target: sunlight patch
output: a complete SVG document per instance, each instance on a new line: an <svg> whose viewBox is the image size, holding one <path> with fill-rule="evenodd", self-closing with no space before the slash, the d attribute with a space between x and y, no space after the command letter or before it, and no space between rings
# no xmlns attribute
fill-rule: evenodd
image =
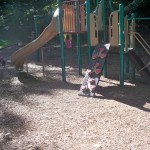
<svg viewBox="0 0 150 150"><path fill-rule="evenodd" d="M96 150L101 148L101 145L99 144L94 144L94 149Z"/></svg>
<svg viewBox="0 0 150 150"><path fill-rule="evenodd" d="M45 69L48 70L58 70L58 71L62 70L62 68L50 65L48 66L46 66Z"/></svg>
<svg viewBox="0 0 150 150"><path fill-rule="evenodd" d="M34 63L28 63L28 67L36 70L37 69L41 68L42 66L43 68L42 64L40 65L38 65Z"/></svg>
<svg viewBox="0 0 150 150"><path fill-rule="evenodd" d="M57 17L59 13L59 9L58 7L54 13L54 17Z"/></svg>
<svg viewBox="0 0 150 150"><path fill-rule="evenodd" d="M15 77L11 79L11 85L22 85L24 84L20 82L17 77Z"/></svg>
<svg viewBox="0 0 150 150"><path fill-rule="evenodd" d="M150 104L146 102L143 106L145 109L149 109L150 111ZM148 98L147 99L148 101Z"/></svg>
<svg viewBox="0 0 150 150"><path fill-rule="evenodd" d="M126 85L134 87L137 86L135 84L127 82L124 82L124 85Z"/></svg>
<svg viewBox="0 0 150 150"><path fill-rule="evenodd" d="M102 76L100 82L102 82L101 86L103 87L112 86L119 86L120 85L120 81L112 79L106 78ZM125 85L135 87L136 85L127 81L124 81L124 85L127 86Z"/></svg>

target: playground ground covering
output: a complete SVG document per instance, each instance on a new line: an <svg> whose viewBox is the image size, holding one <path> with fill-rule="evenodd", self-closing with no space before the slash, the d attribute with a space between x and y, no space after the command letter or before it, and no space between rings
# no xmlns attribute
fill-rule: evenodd
<svg viewBox="0 0 150 150"><path fill-rule="evenodd" d="M5 69L1 67L0 78L0 150L150 150L150 85L147 85L140 76L136 72L136 81L132 80L129 74L125 73L125 84L124 88L120 88L119 83L119 54L115 53L109 53L107 61L107 78L102 77L96 92L96 98L89 97L77 96L84 76L78 76L78 72L76 52L75 47L71 49L66 49L66 73L67 83L61 81L61 66L59 46L52 46L44 51L44 58L45 72L43 77L42 68L42 64L36 61L36 54L33 54L28 60L28 67L29 75L26 74L26 70L23 72L18 74L10 62L10 56L17 48L15 45L2 51L1 53L7 61ZM83 70L83 75L87 69L86 47L82 48Z"/></svg>

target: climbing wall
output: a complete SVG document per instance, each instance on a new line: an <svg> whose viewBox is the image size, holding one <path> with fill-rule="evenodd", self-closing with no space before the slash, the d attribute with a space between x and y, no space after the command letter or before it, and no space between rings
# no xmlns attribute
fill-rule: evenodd
<svg viewBox="0 0 150 150"><path fill-rule="evenodd" d="M87 70L84 77L81 87L80 86L79 96L84 96L91 97L89 96L94 97L95 95L95 91L101 76L103 69L107 54L108 54L108 52L110 44L104 45L100 45L100 44L96 46L94 51L93 52L92 56L91 61Z"/></svg>

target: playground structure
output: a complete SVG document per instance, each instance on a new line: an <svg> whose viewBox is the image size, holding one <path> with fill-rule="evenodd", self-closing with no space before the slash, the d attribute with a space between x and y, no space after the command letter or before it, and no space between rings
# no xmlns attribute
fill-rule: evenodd
<svg viewBox="0 0 150 150"><path fill-rule="evenodd" d="M88 40L88 58L90 62L91 54L91 46L95 46L98 42L98 31L96 30L98 26L97 18L101 18L100 14L101 10L98 11L99 17L97 16L93 13L90 14L90 5L89 1L81 0L77 1L75 0L73 1L68 1L61 3L61 1L57 2L59 3L59 9L56 10L53 17L51 22L45 29L41 34L41 35L34 40L30 43L21 48L16 52L12 55L11 59L13 64L16 66L17 70L21 70L23 69L23 65L29 55L36 51L45 44L53 38L58 34L60 35L60 40L62 51L61 49L62 71L62 77L64 82L66 79L65 70L64 49L63 38L63 34L77 34L77 44L78 58L79 74L82 74L81 57L80 38L80 34L83 33L87 32ZM90 22L90 18L94 20L94 25ZM36 16L34 16L34 20L37 20ZM63 11L63 15L62 17L62 13ZM92 26L92 28L89 27Z"/></svg>
<svg viewBox="0 0 150 150"><path fill-rule="evenodd" d="M136 32L136 20L150 20L150 18L136 18L133 13L130 18L127 16L124 17L124 22L123 27L124 35L123 33L122 37L118 38L119 36L119 30L118 25L117 25L119 21L118 20L119 12L117 11L115 11L111 13L109 20L109 31L110 45L116 47L118 47L119 44L121 48L123 45L122 52L124 48L124 53L122 53L122 56L123 58L125 53L127 55L126 62L126 71L129 72L129 59L134 66L132 74L132 77L135 78L135 68L136 68L138 72L143 78L146 82L150 83L150 72L148 69L149 64L150 66L150 61L146 64L143 63L136 53L136 48L135 43L138 42L142 47L142 51L143 49L149 58L150 54L150 46L144 39L140 33ZM121 38L123 41L122 45L121 43ZM124 71L123 69L122 71Z"/></svg>
<svg viewBox="0 0 150 150"><path fill-rule="evenodd" d="M61 2L61 0L58 0L58 8L55 12L51 22L40 35L39 37L38 37L30 43L21 48L12 55L11 59L12 63L16 66L17 70L22 70L27 57L37 50L57 35L59 34L61 48L62 80L66 82L65 65L65 58L64 53L65 55L64 44L64 38L63 34L77 34L77 51L79 74L82 74L81 46L80 39L80 34L87 32L87 46L88 60L90 63L91 57L91 46L95 46L101 42L102 45L105 45L107 41L106 40L106 0L96 1L96 7L95 12L91 13L90 10L90 0L76 0ZM129 59L135 66L140 74L149 82L150 78L150 74L147 68L149 66L150 62L146 65L141 62L140 58L137 58L135 51L135 38L138 39L149 56L150 54L150 46L143 39L139 34L135 32L135 20L139 18L134 17L128 18L124 16L124 6L121 4L119 4L119 10L114 11L114 9L110 15L109 20L109 38L110 46L115 47L119 47L120 55L120 84L123 88L124 84L124 57L126 53L128 57L126 64L129 64ZM103 71L105 77L106 75L106 67L103 63ZM99 33L101 34L101 38L99 40ZM102 71L99 75L99 79L102 73ZM133 76L136 74L134 70ZM110 0L110 4L112 4L112 1ZM128 67L130 65L125 65ZM110 5L111 8L113 7ZM95 83L98 84L98 82ZM141 41L142 38L142 43Z"/></svg>

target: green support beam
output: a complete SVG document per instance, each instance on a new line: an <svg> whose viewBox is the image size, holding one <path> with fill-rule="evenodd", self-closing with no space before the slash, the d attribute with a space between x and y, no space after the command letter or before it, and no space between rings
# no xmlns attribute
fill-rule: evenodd
<svg viewBox="0 0 150 150"><path fill-rule="evenodd" d="M120 86L123 87L124 87L124 8L123 4L119 4L119 33L120 31L119 38L120 52Z"/></svg>
<svg viewBox="0 0 150 150"><path fill-rule="evenodd" d="M86 22L87 34L87 38L88 52L88 62L90 62L91 58L91 48L90 35L90 0L86 0Z"/></svg>
<svg viewBox="0 0 150 150"><path fill-rule="evenodd" d="M63 30L62 15L62 13L61 0L58 0L59 15L59 31L60 43L61 47L60 45L61 53L61 60L62 74L62 79L65 83L66 82L66 78L65 65L65 54L64 45Z"/></svg>
<svg viewBox="0 0 150 150"><path fill-rule="evenodd" d="M101 3L102 1L102 43L105 44L106 44L106 0L102 0ZM103 76L106 77L107 77L107 60L106 60L103 71Z"/></svg>
<svg viewBox="0 0 150 150"><path fill-rule="evenodd" d="M129 40L131 40L130 47L134 49L132 50L135 50L135 39L133 35L133 33L135 30L135 15L133 12L131 15L132 22L131 23L132 27L131 25L131 32L132 34L130 36L131 39ZM131 76L134 81L135 78L135 69L134 65L131 65Z"/></svg>
<svg viewBox="0 0 150 150"><path fill-rule="evenodd" d="M113 1L111 0L109 0L109 6L112 12L113 11L114 11L113 5Z"/></svg>
<svg viewBox="0 0 150 150"><path fill-rule="evenodd" d="M81 48L81 41L80 43L81 39L79 32L77 35L77 53L78 63L79 75L82 75L82 61Z"/></svg>
<svg viewBox="0 0 150 150"><path fill-rule="evenodd" d="M82 65L81 50L81 44L80 40L81 40L79 32L78 34L79 30L79 19L78 21L79 17L79 5L78 1L75 2L76 12L76 24L75 24L77 32L77 57L78 63L79 75L82 75Z"/></svg>

